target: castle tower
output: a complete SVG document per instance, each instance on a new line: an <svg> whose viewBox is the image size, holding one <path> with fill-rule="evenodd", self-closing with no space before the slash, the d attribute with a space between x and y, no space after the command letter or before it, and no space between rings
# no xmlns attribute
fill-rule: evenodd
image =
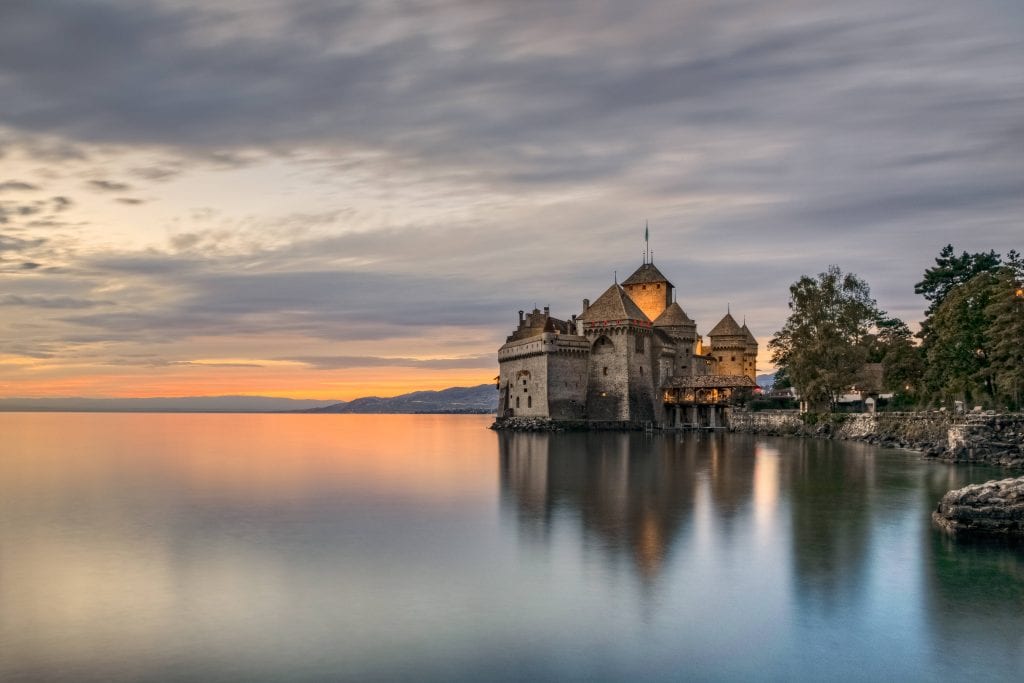
<svg viewBox="0 0 1024 683"><path fill-rule="evenodd" d="M663 373L663 378L678 374L688 375L692 374L691 357L696 353L697 345L696 323L690 319L677 302L672 302L653 323L654 329L664 331L673 341L678 349L674 356L674 363L670 372Z"/></svg>
<svg viewBox="0 0 1024 683"><path fill-rule="evenodd" d="M756 339L744 321L741 329L745 334L747 342L746 350L744 356L744 366L745 370L744 374L756 382L756 362L759 346Z"/></svg>
<svg viewBox="0 0 1024 683"><path fill-rule="evenodd" d="M711 342L711 352L718 364L717 375L748 375L745 365L745 357L748 352L748 338L740 326L728 312L708 334Z"/></svg>
<svg viewBox="0 0 1024 683"><path fill-rule="evenodd" d="M613 284L576 320L582 324L584 335L590 343L589 370L587 385L586 412L588 420L603 421L651 421L655 419L654 370L652 360L652 325L650 320L621 285Z"/></svg>
<svg viewBox="0 0 1024 683"><path fill-rule="evenodd" d="M621 284L630 297L643 312L650 321L658 318L672 302L673 285L667 279L652 263L644 263Z"/></svg>

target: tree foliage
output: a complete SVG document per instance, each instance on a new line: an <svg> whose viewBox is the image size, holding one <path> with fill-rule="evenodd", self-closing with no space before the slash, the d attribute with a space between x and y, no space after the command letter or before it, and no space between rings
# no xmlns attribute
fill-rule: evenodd
<svg viewBox="0 0 1024 683"><path fill-rule="evenodd" d="M913 334L905 322L895 317L881 317L876 324L876 331L869 339L868 362L882 364L886 388L913 400L919 391L924 374L924 364L920 348L915 345Z"/></svg>
<svg viewBox="0 0 1024 683"><path fill-rule="evenodd" d="M1011 251L1007 256L1004 266L995 273L988 304L985 311L988 321L986 332L988 359L989 363L988 374L996 398L1015 408L1020 408L1024 389L1024 261L1017 252Z"/></svg>
<svg viewBox="0 0 1024 683"><path fill-rule="evenodd" d="M925 381L933 399L943 400L961 399L970 403L989 403L993 396L993 386L988 372L990 347L987 334L990 321L987 311L996 278L992 272L983 272L950 290L928 320L929 328L924 347L926 366Z"/></svg>
<svg viewBox="0 0 1024 683"><path fill-rule="evenodd" d="M927 269L922 280L914 289L930 301L919 335L925 360L924 384L929 403L936 404L955 399L988 406L1003 401L1018 402L1010 390L1019 372L1013 361L1021 336L1014 337L1014 326L1020 324L1020 318L1014 316L1016 307L1014 282L1020 279L1020 259L1016 252L1009 252L1005 265L995 251L955 254L952 245L946 245L936 259L935 267Z"/></svg>
<svg viewBox="0 0 1024 683"><path fill-rule="evenodd" d="M845 274L836 266L831 266L815 278L804 275L790 287L789 316L785 324L769 343L773 363L783 368L802 398L818 408L834 406L839 396L860 378L861 370L869 357L871 332L882 315L865 281L850 273Z"/></svg>
<svg viewBox="0 0 1024 683"><path fill-rule="evenodd" d="M993 251L974 253L962 252L960 256L956 256L952 244L947 244L940 252L934 267L926 269L922 280L915 285L915 293L923 295L930 303L925 316L931 316L955 287L966 283L980 273L993 271L1000 266L1000 255Z"/></svg>

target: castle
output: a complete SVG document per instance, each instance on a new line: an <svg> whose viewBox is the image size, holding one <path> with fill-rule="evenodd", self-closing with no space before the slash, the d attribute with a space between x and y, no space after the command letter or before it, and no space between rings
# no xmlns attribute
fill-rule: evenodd
<svg viewBox="0 0 1024 683"><path fill-rule="evenodd" d="M736 390L755 389L757 341L745 324L739 325L729 312L707 333L708 343L696 332L696 324L675 301L674 287L645 254L642 265L620 285L617 281L592 303L584 298L582 312L565 321L551 316L548 307L520 313L518 326L499 349L498 425L515 423L509 418L538 418L559 422L585 422L596 427L715 428L725 426L730 400Z"/></svg>

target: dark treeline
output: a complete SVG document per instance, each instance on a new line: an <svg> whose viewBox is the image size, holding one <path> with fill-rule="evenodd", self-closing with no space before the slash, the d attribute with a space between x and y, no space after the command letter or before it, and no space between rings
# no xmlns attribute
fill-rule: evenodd
<svg viewBox="0 0 1024 683"><path fill-rule="evenodd" d="M790 287L790 315L769 344L773 362L779 367L776 386L793 386L815 410L834 408L839 396L854 387L869 383L867 377L881 368L881 384L895 396L889 405L899 408L924 408L951 405L954 400L964 401L967 406L1020 410L1024 401L1024 261L1015 250L1002 257L993 251L957 255L952 245L946 245L914 289L929 302L918 334L913 334L905 322L884 313L871 296L867 282L832 265L817 277L803 276Z"/></svg>

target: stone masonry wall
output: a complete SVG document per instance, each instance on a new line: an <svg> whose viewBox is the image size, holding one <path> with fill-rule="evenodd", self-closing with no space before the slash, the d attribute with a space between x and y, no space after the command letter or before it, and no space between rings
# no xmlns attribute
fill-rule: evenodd
<svg viewBox="0 0 1024 683"><path fill-rule="evenodd" d="M953 415L941 412L840 414L828 415L801 415L795 411L737 412L730 414L730 428L737 432L858 440L883 446L916 449L927 456L951 462L983 462L1014 468L1024 468L1024 414L981 414Z"/></svg>
<svg viewBox="0 0 1024 683"><path fill-rule="evenodd" d="M579 353L558 353L548 355L548 413L551 418L558 420L578 420L584 418L586 403L588 368L588 355Z"/></svg>

